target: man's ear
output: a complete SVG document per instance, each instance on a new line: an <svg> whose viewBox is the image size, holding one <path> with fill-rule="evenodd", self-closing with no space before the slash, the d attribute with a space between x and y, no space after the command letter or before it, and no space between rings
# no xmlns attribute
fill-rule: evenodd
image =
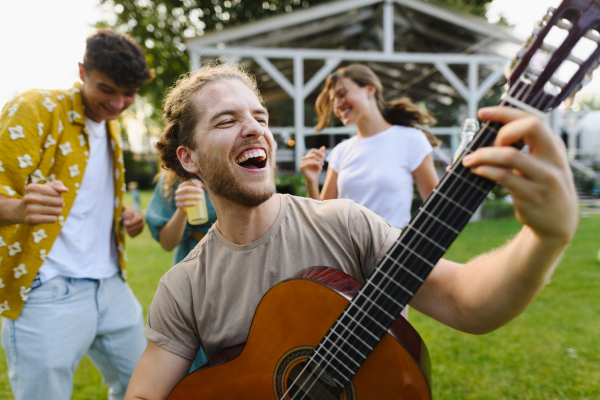
<svg viewBox="0 0 600 400"><path fill-rule="evenodd" d="M188 148L184 146L179 146L176 151L180 162L183 168L187 171L194 174L199 174L200 170L195 160L193 155L193 151Z"/></svg>
<svg viewBox="0 0 600 400"><path fill-rule="evenodd" d="M86 78L86 72L84 68L82 63L78 63L79 71L79 76L81 81L84 82L85 82Z"/></svg>

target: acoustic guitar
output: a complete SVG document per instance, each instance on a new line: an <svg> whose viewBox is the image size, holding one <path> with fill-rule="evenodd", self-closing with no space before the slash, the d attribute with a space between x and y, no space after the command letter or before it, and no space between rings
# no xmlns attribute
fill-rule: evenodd
<svg viewBox="0 0 600 400"><path fill-rule="evenodd" d="M262 299L256 311L246 344L212 358L208 364L184 378L169 394L169 400L208 399L292 399L296 400L371 399L423 400L431 398L429 357L425 345L417 333L400 314L492 188L496 183L473 174L462 166L462 158L480 147L492 145L501 123L485 123L457 162L453 165L427 199L369 279L362 285L340 271L324 267L312 267L273 287ZM538 115L557 107L589 80L600 56L600 2L596 0L566 0L556 9L550 9L510 66L509 89L499 104L519 108ZM557 34L565 38L559 46L551 46L546 39Z"/></svg>

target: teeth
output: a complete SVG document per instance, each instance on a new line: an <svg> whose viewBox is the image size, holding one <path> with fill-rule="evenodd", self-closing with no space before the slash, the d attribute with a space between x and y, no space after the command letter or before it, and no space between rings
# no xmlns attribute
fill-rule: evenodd
<svg viewBox="0 0 600 400"><path fill-rule="evenodd" d="M254 149L244 153L242 156L235 160L237 164L243 163L244 162L250 158L259 158L259 161L263 161L266 157L266 152L262 149Z"/></svg>

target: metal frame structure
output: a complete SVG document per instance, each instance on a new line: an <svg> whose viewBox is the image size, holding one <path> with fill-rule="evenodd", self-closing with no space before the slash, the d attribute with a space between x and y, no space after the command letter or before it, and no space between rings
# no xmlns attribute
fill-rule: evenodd
<svg viewBox="0 0 600 400"><path fill-rule="evenodd" d="M451 86L467 103L468 117L475 117L479 101L503 75L504 64L510 59L502 54L471 54L394 52L395 25L402 22L411 23L404 17L395 13L395 6L402 6L475 32L481 35L518 46L523 42L506 30L492 25L478 18L458 13L418 0L346 0L332 2L219 32L188 40L187 44L193 71L201 66L201 57L219 57L230 62L237 62L243 59L253 59L294 101L294 128L272 127L274 132L292 128L295 134L294 159L297 171L301 158L305 153L304 136L314 135L314 128L304 126L304 101L342 61L362 62L429 64L435 66ZM267 33L275 31L288 38L299 37L309 31L313 33L324 28L316 21L328 18L323 24L336 21L335 17L349 19L347 12L353 12L352 18L374 18L373 12L363 8L377 5L382 8L382 15L380 19L381 47L379 51L268 47L263 44L272 44L278 40L271 37ZM276 59L293 60L293 75L291 81L270 61ZM305 83L304 60L323 60L323 66ZM466 66L468 70L466 83L449 67L454 64ZM479 83L479 66L491 66L492 71L483 81ZM457 134L455 128L433 128L432 133L439 135ZM249 36L249 45L229 45Z"/></svg>

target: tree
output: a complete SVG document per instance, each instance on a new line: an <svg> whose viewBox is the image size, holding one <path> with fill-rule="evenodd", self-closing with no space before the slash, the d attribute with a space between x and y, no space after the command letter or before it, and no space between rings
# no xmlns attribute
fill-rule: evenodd
<svg viewBox="0 0 600 400"><path fill-rule="evenodd" d="M155 0L101 0L101 4L115 15L114 23L102 22L97 26L109 26L119 31L130 34L140 43L147 55L147 62L150 67L155 69L155 78L141 89L140 94L148 99L157 110L161 108L161 103L167 88L173 85L181 75L189 71L189 59L184 40L204 33L282 13L324 2L328 0Z"/></svg>
<svg viewBox="0 0 600 400"><path fill-rule="evenodd" d="M189 71L189 59L184 40L204 33L222 29L226 27L254 21L277 14L290 12L332 0L100 0L102 5L116 16L113 23L101 22L97 26L109 26L119 31L130 34L137 40L146 52L148 65L155 70L155 79L143 87L140 93L159 111L166 90L174 84L181 75ZM492 0L435 0L436 2L481 16L485 14L486 6Z"/></svg>

